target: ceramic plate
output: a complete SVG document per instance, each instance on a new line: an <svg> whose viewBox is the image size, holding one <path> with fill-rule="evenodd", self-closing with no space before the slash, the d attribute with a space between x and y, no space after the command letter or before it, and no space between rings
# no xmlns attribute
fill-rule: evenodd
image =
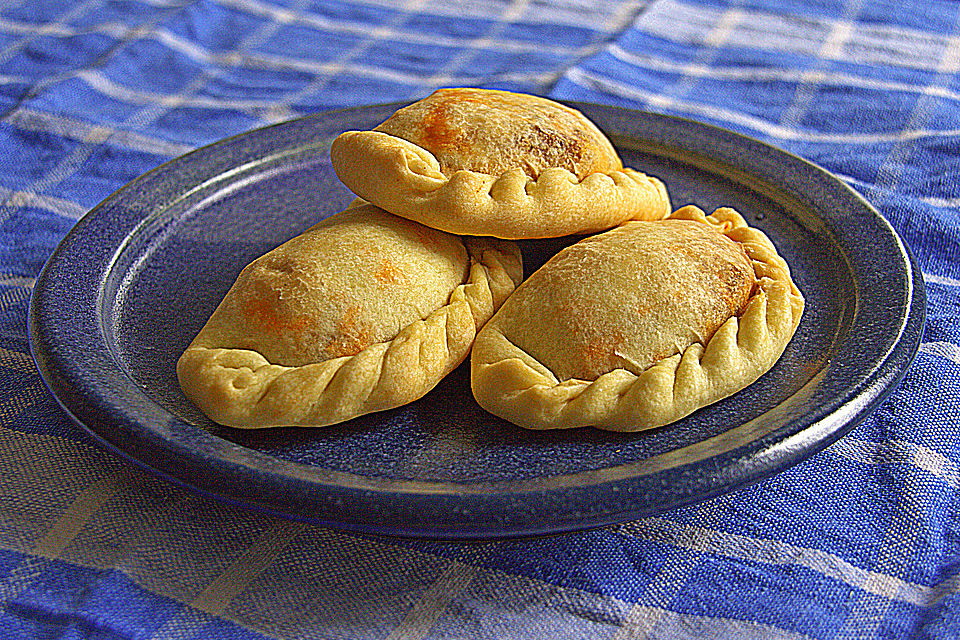
<svg viewBox="0 0 960 640"><path fill-rule="evenodd" d="M99 442L172 480L229 501L294 518L371 533L450 537L484 537L564 532L638 518L735 489L782 470L832 443L870 413L901 379L917 349L922 330L925 301L921 276L896 232L863 199L821 168L754 140L694 121L611 107L576 104L610 136L627 164L665 180L675 205L732 206L770 237L788 262L808 304L798 332L777 365L750 388L667 427L628 436L587 429L557 432L528 432L483 412L472 398L465 364L423 399L408 406L321 429L234 430L211 423L184 398L175 379L175 363L246 263L344 207L353 198L331 171L328 155L330 140L343 130L373 128L401 105L383 105L325 113L242 134L173 160L127 185L86 215L60 244L37 280L30 310L31 349L45 382L66 411ZM521 242L527 275L571 240Z"/></svg>

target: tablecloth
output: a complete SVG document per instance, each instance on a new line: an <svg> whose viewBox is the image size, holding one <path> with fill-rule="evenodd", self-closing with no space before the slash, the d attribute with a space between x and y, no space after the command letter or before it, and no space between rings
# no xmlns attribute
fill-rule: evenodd
<svg viewBox="0 0 960 640"><path fill-rule="evenodd" d="M621 0L449 0L444 2L369 0L25 0L0 6L0 638L188 639L337 638L960 638L960 4L946 0ZM164 481L89 442L49 395L28 353L26 309L37 274L58 242L84 213L134 177L201 145L274 122L337 107L420 98L438 86L503 88L577 100L623 105L701 120L753 136L821 165L864 195L899 232L921 267L928 297L927 322L919 353L898 389L847 436L793 468L742 490L633 522L565 535L470 542L378 538L277 518L220 502Z"/></svg>

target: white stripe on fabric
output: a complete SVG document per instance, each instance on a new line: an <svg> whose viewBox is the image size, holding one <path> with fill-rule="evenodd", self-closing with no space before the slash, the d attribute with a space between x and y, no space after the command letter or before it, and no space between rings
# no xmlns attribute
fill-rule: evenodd
<svg viewBox="0 0 960 640"><path fill-rule="evenodd" d="M634 67L720 81L743 82L780 82L795 83L806 82L818 84L865 89L886 92L898 92L930 95L950 100L960 101L960 92L941 86L927 86L860 76L837 71L810 70L746 66L737 67L713 66L688 62L677 62L656 56L624 50L620 45L614 44L607 48L606 52L620 61Z"/></svg>
<svg viewBox="0 0 960 640"><path fill-rule="evenodd" d="M0 200L3 206L7 206L15 208L32 207L49 211L67 218L76 220L83 216L89 209L77 203L59 198L40 194L11 190L0 187Z"/></svg>
<svg viewBox="0 0 960 640"><path fill-rule="evenodd" d="M933 274L923 273L923 278L924 282L946 286L960 287L960 280L947 277L938 276Z"/></svg>
<svg viewBox="0 0 960 640"><path fill-rule="evenodd" d="M902 464L914 466L927 472L948 484L953 488L960 488L960 469L956 463L945 456L925 446L898 440L875 442L861 440L847 436L831 446L827 451L857 462L868 464Z"/></svg>
<svg viewBox="0 0 960 640"><path fill-rule="evenodd" d="M78 30L63 24L51 23L31 23L15 21L0 17L0 31L22 35L68 36L72 36L77 34ZM99 31L99 25L92 30Z"/></svg>
<svg viewBox="0 0 960 640"><path fill-rule="evenodd" d="M603 28L611 32L618 31L636 10L647 4L647 0L633 0L626 2L596 2L596 0L566 0L562 3L554 3L548 11L539 11L529 20L547 24L565 25L593 29ZM485 0L460 1L452 3L430 2L419 13L443 18L498 19L504 3ZM284 8L266 3L247 0L216 0L219 4L263 15L267 12L284 13ZM361 4L395 10L397 6L397 0L361 0L356 4ZM324 21L323 17L307 14L302 19Z"/></svg>
<svg viewBox="0 0 960 640"><path fill-rule="evenodd" d="M473 623L471 607L476 605L478 580L489 587L480 613L519 612L527 626L517 637L553 639L550 629L570 628L599 612L596 625L633 627L637 622L623 619L631 604L609 596L568 588L496 570L478 569L464 563L308 525L299 525L199 497L136 470L129 474L117 459L101 450L53 436L26 434L0 428L0 443L21 456L0 457L0 485L3 489L0 513L7 522L18 522L24 508L65 515L72 503L78 505L57 529L79 532L60 561L97 569L120 570L146 591L181 602L197 600L205 589L210 597L222 581L232 595L246 586L246 606L240 609L229 607L218 618L232 621L271 638L318 637L384 638L393 629L414 636L445 616L466 615L465 624ZM800 638L794 634L748 621L682 614L660 607L646 607L644 620L657 619L658 638L667 638L693 627L705 637L754 637L761 629L769 638ZM370 598L356 603L356 610L342 614L362 616L351 620L366 624L369 635L346 634L348 622L323 618L329 629L314 625L318 620L303 611L313 603L319 580L320 587L346 588ZM196 638L215 617L186 604L155 636L181 639ZM104 502L102 473L113 469L124 484L115 494L118 504L99 511L97 521L84 528L95 506ZM69 476L55 492L44 492L44 504L24 504L25 488L50 480L53 466ZM27 553L35 546L31 533L17 527L1 527L0 547ZM438 577L424 590L417 589L418 581L393 574L436 566ZM46 567L44 558L28 557L23 563L37 565L24 575L25 586ZM224 553L236 558L211 578L205 576ZM363 569L360 575L337 568L339 557L355 559L351 567ZM416 604L396 598L398 588L418 594ZM213 553L195 547L208 536L218 544ZM65 546L61 537L43 544L48 550ZM398 617L381 607L408 606ZM377 575L377 566L388 566L391 575ZM235 549L240 543L248 551L242 559ZM369 580L383 580L383 588L370 587ZM76 496L65 490L85 486ZM344 593L339 598L348 603L352 594ZM204 598L211 604L220 602L216 597ZM112 536L98 536L97 532L112 531ZM247 536L248 530L269 532Z"/></svg>
<svg viewBox="0 0 960 640"><path fill-rule="evenodd" d="M36 34L48 37L68 38L91 34L106 35L118 40L125 40L148 35L148 30L142 26L136 27L123 23L113 22L90 25L83 28L77 28L67 24L57 23L41 23L37 24L8 20L0 17L0 31L19 34Z"/></svg>
<svg viewBox="0 0 960 640"><path fill-rule="evenodd" d="M623 631L616 636L617 640L704 640L708 639L721 640L729 639L744 640L807 640L810 636L751 621L669 612L673 615L663 616L660 609L638 605L631 610L628 624L638 627L625 626ZM650 625L643 621L656 620L656 624Z"/></svg>
<svg viewBox="0 0 960 640"><path fill-rule="evenodd" d="M87 134L73 150L60 159L58 163L41 178L31 185L27 192L41 193L77 172L82 164L111 136L112 131L102 127L91 127ZM216 72L205 71L185 86L180 94L175 96L156 96L151 100L147 100L144 107L126 119L121 126L140 129L157 120L174 107L190 103L190 94L195 93L214 77ZM269 38L280 26L275 22L269 22L261 25L244 39L240 44L238 52L245 50ZM101 74L92 70L79 72L80 76L88 76L109 86L115 86ZM8 217L14 208L3 203L0 207L0 223ZM276 104L272 102L266 107L276 111ZM221 108L230 108L224 105L217 105Z"/></svg>
<svg viewBox="0 0 960 640"><path fill-rule="evenodd" d="M511 53L547 52L559 56L569 56L581 53L578 48L565 46L554 42L529 42L505 39L471 40L465 41L456 37L449 37L439 34L403 29L400 25L390 26L372 26L368 23L341 21L336 21L314 13L306 12L294 13L283 7L256 0L216 0L220 5L287 24L295 22L322 31L343 33L376 40L394 40L400 42L429 46L441 46L459 49L466 45ZM436 6L432 3L425 3L424 8ZM396 11L399 5L395 2L391 8Z"/></svg>
<svg viewBox="0 0 960 640"><path fill-rule="evenodd" d="M828 36L821 46L818 56L823 59L834 59L842 56L846 44L850 41L854 31L854 24L847 20L840 20L832 24Z"/></svg>
<svg viewBox="0 0 960 640"><path fill-rule="evenodd" d="M732 7L724 10L723 12L708 31L704 34L704 43L711 48L716 48L724 46L743 20L745 15L738 7Z"/></svg>
<svg viewBox="0 0 960 640"><path fill-rule="evenodd" d="M108 476L87 486L40 540L31 552L36 555L48 558L57 558L64 550L80 533L85 523L115 495L120 485L119 478L112 476Z"/></svg>
<svg viewBox="0 0 960 640"><path fill-rule="evenodd" d="M955 208L960 207L960 197L956 198L945 198L933 196L913 196L919 201L932 206L940 208ZM874 191L878 189L877 183L869 183L854 177L835 171L834 175L850 185L855 187L863 193ZM924 274L925 280L928 274Z"/></svg>
<svg viewBox="0 0 960 640"><path fill-rule="evenodd" d="M76 75L93 89L113 99L142 106L155 105L170 108L181 106L235 110L274 121L291 119L305 115L275 100L245 100L199 96L188 97L184 94L162 94L125 87L116 83L97 71L83 70ZM405 74L391 70L350 63L349 71L353 76L387 80L418 87L424 86L425 77L414 74ZM550 77L554 74L520 74L514 72L488 76L487 81L536 81ZM346 69L341 63L322 63L308 72L328 76L317 81L325 81ZM297 96L306 95L317 90L317 85L309 84L295 94L284 97L284 103L296 102ZM447 76L432 79L436 86L456 81L456 77Z"/></svg>
<svg viewBox="0 0 960 640"><path fill-rule="evenodd" d="M293 540L308 528L307 524L277 520L275 527L270 528L257 537L241 555L174 616L168 620L151 636L151 640L181 640L194 637L200 628L216 617L221 617L232 600L246 589L250 582L268 567L272 565Z"/></svg>
<svg viewBox="0 0 960 640"><path fill-rule="evenodd" d="M89 519L105 505L107 501L115 495L119 486L119 480L114 476L107 476L86 486L74 500L63 511L30 551L32 555L24 559L8 571L0 582L0 600L10 601L35 581L48 565L51 560L57 559L76 538Z"/></svg>
<svg viewBox="0 0 960 640"><path fill-rule="evenodd" d="M755 10L743 12L739 25L726 43L731 46L782 52L816 57L822 53L822 42L829 40L832 34L850 31L845 45L824 51L832 55L831 59L857 64L886 65L936 71L942 63L943 53L952 43L950 37L938 32L889 26L878 27L867 23L852 23L848 27L843 19L818 18L800 15L778 14ZM659 0L643 13L635 26L652 35L674 42L710 46L708 33L712 26L728 18L728 10L688 4L675 0Z"/></svg>
<svg viewBox="0 0 960 640"><path fill-rule="evenodd" d="M184 93L176 94L163 94L129 88L118 84L104 75L100 71L92 70L82 70L76 74L93 88L109 97L133 104L147 105L167 109L182 106L223 109L231 109L241 111L270 108L276 105L276 100L256 100L222 99L199 96L189 97L190 90L199 88L191 84ZM201 82L206 82L207 78L201 78Z"/></svg>
<svg viewBox="0 0 960 640"><path fill-rule="evenodd" d="M677 62L656 56L626 50L614 43L605 51L620 61L633 67L721 81L740 82L807 82L823 85L868 89L874 91L911 93L931 95L949 100L960 100L960 91L954 91L946 87L926 86L864 77L838 71L825 71L817 69L788 69L764 67L733 67L715 66L686 62Z"/></svg>
<svg viewBox="0 0 960 640"><path fill-rule="evenodd" d="M234 52L219 54L212 53L194 44L172 35L167 36L157 31L158 39L172 48L198 61L224 66L231 66L266 69L281 71L293 71L320 76L331 76L343 71L343 67L334 62L312 60L259 52L251 52L241 55ZM365 65L361 62L353 62L350 67L350 73L354 76L417 86L423 85L425 80L422 74L408 73L386 67ZM490 76L499 80L514 80L521 81L544 76L544 74L532 74L513 71ZM444 81L449 83L452 77L447 76Z"/></svg>
<svg viewBox="0 0 960 640"><path fill-rule="evenodd" d="M6 116L5 121L23 130L48 133L75 140L84 140L96 137L103 137L112 145L161 156L176 157L194 150L196 146L168 141L154 137L101 125L90 123L64 116L52 114L29 108L21 107Z"/></svg>
<svg viewBox="0 0 960 640"><path fill-rule="evenodd" d="M470 584L478 573L477 568L454 561L443 572L417 602L398 627L392 630L385 640L420 640L427 635L447 608Z"/></svg>
<svg viewBox="0 0 960 640"><path fill-rule="evenodd" d="M78 169L90 156L95 148L109 137L109 131L103 128L95 127L88 132L88 136L83 139L81 144L60 159L58 163L40 179L32 184L25 192L38 194L59 183L69 175L75 174ZM23 205L18 200L8 200L0 203L0 221L5 220L12 211Z"/></svg>
<svg viewBox="0 0 960 640"><path fill-rule="evenodd" d="M251 543L248 549L198 595L190 604L194 608L215 615L221 615L233 598L243 591L251 581L255 578L267 567L273 564L290 543L309 527L304 523L280 520L276 520L276 527L265 532Z"/></svg>
<svg viewBox="0 0 960 640"><path fill-rule="evenodd" d="M956 208L960 207L960 198L957 197L953 198L944 198L927 196L925 197L919 197L920 200L930 205L942 208Z"/></svg>
<svg viewBox="0 0 960 640"><path fill-rule="evenodd" d="M960 365L960 346L950 342L938 341L934 342L925 342L920 344L920 351L924 353L944 358Z"/></svg>
<svg viewBox="0 0 960 640"><path fill-rule="evenodd" d="M711 554L769 565L789 565L803 567L862 590L884 598L924 607L936 604L941 594L939 587L929 587L857 567L833 554L815 549L796 546L772 539L761 539L689 525L684 525L660 518L650 518L618 526L616 530L652 541L670 544L704 554Z"/></svg>
<svg viewBox="0 0 960 640"><path fill-rule="evenodd" d="M797 85L792 102L784 111L780 119L781 124L786 127L797 128L816 100L820 90L820 84L817 77L824 67L824 61L833 59L842 54L844 47L851 38L854 30L851 20L859 9L858 5L851 6L848 2L843 8L843 12L839 20L835 22L821 45L815 65L807 70L802 79Z"/></svg>
<svg viewBox="0 0 960 640"><path fill-rule="evenodd" d="M13 350L0 347L0 364L7 366L16 365L14 366L26 365L32 369L33 365L33 360L29 354Z"/></svg>
<svg viewBox="0 0 960 640"><path fill-rule="evenodd" d="M955 34L949 40L939 64L937 68L938 73L953 75L960 73L960 35Z"/></svg>
<svg viewBox="0 0 960 640"><path fill-rule="evenodd" d="M9 45L0 51L0 63L6 63L19 51L43 34L35 31L23 34L26 35L18 41ZM101 4L100 0L88 0L75 5L59 17L58 22L62 22L76 18L83 15L87 10L92 8Z"/></svg>
<svg viewBox="0 0 960 640"><path fill-rule="evenodd" d="M649 579L644 591L644 605L634 605L626 615L623 626L611 640L631 640L635 638L648 638L672 616L668 615L670 605L682 591L688 580L703 560L699 554L680 554L664 562L658 569L657 573ZM707 525L716 524L720 501L707 501L697 506L694 515L697 520ZM688 543L695 546L699 544L701 536L708 535L709 529L702 527L693 533Z"/></svg>
<svg viewBox="0 0 960 640"><path fill-rule="evenodd" d="M36 278L13 276L9 276L7 277L0 277L0 287L19 287L31 289L35 286Z"/></svg>
<svg viewBox="0 0 960 640"><path fill-rule="evenodd" d="M772 138L810 142L855 145L872 145L894 142L911 141L924 138L953 137L960 136L960 128L939 130L929 129L907 129L900 131L869 133L826 133L798 130L739 112L689 100L679 100L619 82L613 78L583 71L578 69L570 69L565 74L566 79L582 87L616 95L625 99L646 103L655 108L668 109L736 124Z"/></svg>
<svg viewBox="0 0 960 640"><path fill-rule="evenodd" d="M606 638L610 640L688 640L756 638L799 640L808 636L768 625L741 619L679 613L655 604L632 605L617 598L552 584L495 570L480 572L460 603L441 619L436 636L452 638L472 637L470 632L480 628L489 632L481 637L495 637L502 640L552 640L569 637L586 638ZM686 577L682 571L668 573L682 581Z"/></svg>

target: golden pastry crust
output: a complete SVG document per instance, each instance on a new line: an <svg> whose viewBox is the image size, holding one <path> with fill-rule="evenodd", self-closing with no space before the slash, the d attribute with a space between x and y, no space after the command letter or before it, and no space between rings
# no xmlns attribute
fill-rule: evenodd
<svg viewBox="0 0 960 640"><path fill-rule="evenodd" d="M580 112L540 97L501 91L473 89L440 89L422 100L400 110L372 131L348 131L335 138L331 148L331 161L340 180L360 197L398 215L450 233L493 236L506 239L541 238L602 231L629 219L659 220L670 213L669 197L662 181L625 167L605 135Z"/></svg>
<svg viewBox="0 0 960 640"><path fill-rule="evenodd" d="M368 204L359 204L324 221L248 265L178 362L177 373L182 390L205 414L220 424L240 428L283 426L323 426L409 403L423 396L466 358L478 330L492 315L523 277L519 249L512 243L476 238L459 238L392 215Z"/></svg>
<svg viewBox="0 0 960 640"><path fill-rule="evenodd" d="M802 315L805 301L790 276L788 266L762 231L749 227L735 210L722 207L709 216L695 207L685 207L659 222L632 222L566 248L525 281L478 334L471 358L472 387L475 398L483 408L520 426L535 429L593 426L618 431L636 431L666 425L748 386L773 366L794 334Z"/></svg>

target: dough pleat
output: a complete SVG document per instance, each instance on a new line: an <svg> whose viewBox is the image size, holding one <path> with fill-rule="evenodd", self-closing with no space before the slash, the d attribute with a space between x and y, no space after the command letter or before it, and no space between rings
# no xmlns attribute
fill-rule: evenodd
<svg viewBox="0 0 960 640"><path fill-rule="evenodd" d="M789 268L764 233L749 226L735 210L722 207L709 216L694 207L685 207L672 214L670 218L692 220L710 225L742 245L754 268L757 285L743 312L726 320L705 344L693 343L677 354L663 358L639 373L617 368L592 380L572 379L560 380L551 370L504 335L499 313L483 328L476 340L471 358L472 391L480 405L489 411L525 428L542 429L593 426L616 431L637 431L667 425L752 384L779 359L798 326L804 309L804 300L790 276Z"/></svg>
<svg viewBox="0 0 960 640"><path fill-rule="evenodd" d="M185 394L211 419L223 425L240 428L255 428L279 426L325 426L366 414L397 407L422 397L467 357L477 332L514 289L522 274L519 251L514 244L481 238L463 238L469 260L466 279L450 292L446 303L423 318L401 327L393 338L365 346L356 353L291 367L271 362L255 349L224 347L222 342L230 319L218 318L216 323L209 322L182 355L177 366L178 379ZM374 209L369 205L361 205L364 211Z"/></svg>
<svg viewBox="0 0 960 640"><path fill-rule="evenodd" d="M450 233L494 236L505 239L544 238L604 231L627 220L657 220L670 214L670 201L665 185L658 179L630 168L592 173L582 178L562 167L545 168L535 179L516 167L496 176L463 168L445 176L436 157L420 146L396 136L378 131L350 131L336 137L331 150L332 163L341 181L361 198L395 214Z"/></svg>

